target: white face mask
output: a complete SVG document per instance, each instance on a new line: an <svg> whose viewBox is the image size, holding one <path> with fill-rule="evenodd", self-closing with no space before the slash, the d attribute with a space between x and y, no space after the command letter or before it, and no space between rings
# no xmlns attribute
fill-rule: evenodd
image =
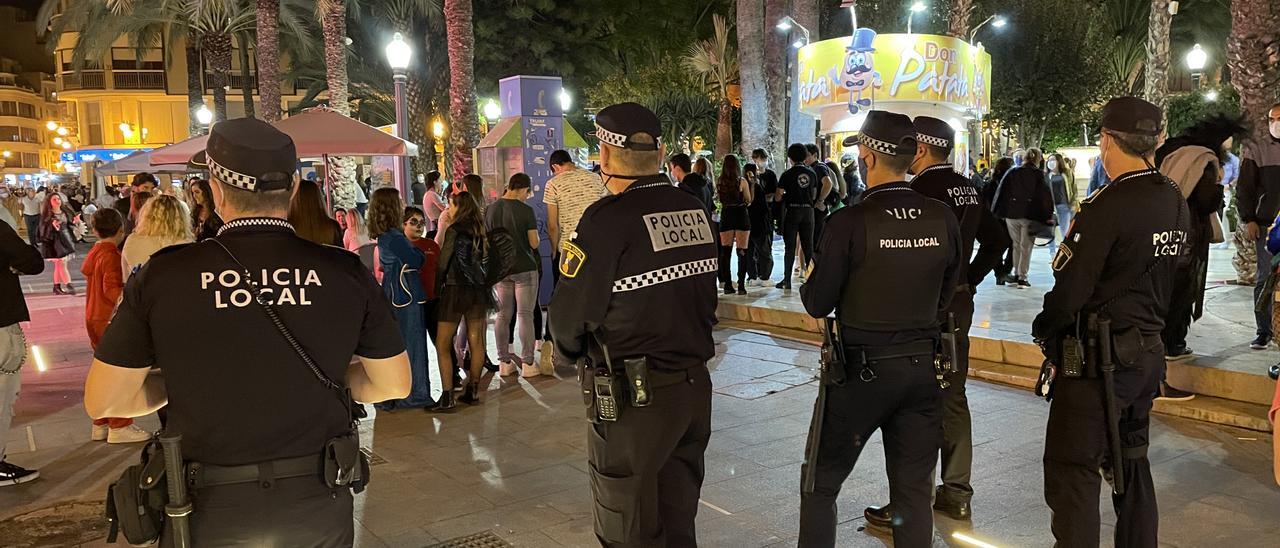
<svg viewBox="0 0 1280 548"><path fill-rule="evenodd" d="M1056 171L1058 167L1057 161L1055 160L1050 160L1047 162L1047 166L1050 171Z"/></svg>
<svg viewBox="0 0 1280 548"><path fill-rule="evenodd" d="M1280 120L1270 122L1269 127L1269 132L1273 138L1280 139Z"/></svg>

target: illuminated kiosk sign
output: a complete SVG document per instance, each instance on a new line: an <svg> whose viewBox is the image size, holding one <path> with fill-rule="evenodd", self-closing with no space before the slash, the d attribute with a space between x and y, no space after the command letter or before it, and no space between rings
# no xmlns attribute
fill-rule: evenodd
<svg viewBox="0 0 1280 548"><path fill-rule="evenodd" d="M109 162L121 159L140 151L147 152L153 149L147 148L141 148L139 149L80 149L70 152L62 152L59 157L62 162L69 163L87 163L97 161Z"/></svg>
<svg viewBox="0 0 1280 548"><path fill-rule="evenodd" d="M854 132L859 128L867 112L873 109L894 111L912 116L927 115L947 121L959 130L963 130L966 122L989 112L991 57L983 48L953 37L917 34L878 34L871 29L861 28L849 36L815 42L800 49L798 53L798 80L796 100L800 111L820 119L823 134ZM967 137L958 132L957 160L967 155Z"/></svg>

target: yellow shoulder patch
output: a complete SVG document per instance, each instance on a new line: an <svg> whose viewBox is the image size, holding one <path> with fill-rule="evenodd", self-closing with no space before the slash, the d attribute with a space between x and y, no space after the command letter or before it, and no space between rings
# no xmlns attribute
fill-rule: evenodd
<svg viewBox="0 0 1280 548"><path fill-rule="evenodd" d="M587 257L586 253L579 247L571 241L566 241L562 246L561 253L562 257L559 266L559 270L561 275L566 278L575 278L578 274Z"/></svg>

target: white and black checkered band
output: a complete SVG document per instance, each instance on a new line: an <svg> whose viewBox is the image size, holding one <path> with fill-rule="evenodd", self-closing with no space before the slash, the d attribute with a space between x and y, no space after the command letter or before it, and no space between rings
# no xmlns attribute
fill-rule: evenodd
<svg viewBox="0 0 1280 548"><path fill-rule="evenodd" d="M627 136L607 130L597 124L594 135L603 143L611 145L619 148L629 148L639 150L657 150L661 143L660 137L651 145L647 143L642 145L638 144L628 147L629 139Z"/></svg>
<svg viewBox="0 0 1280 548"><path fill-rule="evenodd" d="M259 217L251 217L237 219L227 222L218 230L217 235L221 235L228 230L246 227L269 227L284 228L294 232L294 226L286 220L277 218Z"/></svg>
<svg viewBox="0 0 1280 548"><path fill-rule="evenodd" d="M868 135L864 132L859 134L858 139L861 146L867 147L877 152L890 155L894 155L898 154L898 145L877 139Z"/></svg>
<svg viewBox="0 0 1280 548"><path fill-rule="evenodd" d="M617 293L631 291L697 275L717 272L718 266L718 260L713 258L674 265L617 280L613 284L612 292Z"/></svg>
<svg viewBox="0 0 1280 548"><path fill-rule="evenodd" d="M628 137L605 129L597 124L596 127L595 136L602 142L620 148L624 148Z"/></svg>
<svg viewBox="0 0 1280 548"><path fill-rule="evenodd" d="M920 142L929 145L941 148L950 148L952 145L951 141L947 139L921 133L916 133L916 139Z"/></svg>
<svg viewBox="0 0 1280 548"><path fill-rule="evenodd" d="M208 158L208 168L212 178L227 184L252 192L256 191L257 181L255 177L237 172L225 167L218 163L213 158Z"/></svg>

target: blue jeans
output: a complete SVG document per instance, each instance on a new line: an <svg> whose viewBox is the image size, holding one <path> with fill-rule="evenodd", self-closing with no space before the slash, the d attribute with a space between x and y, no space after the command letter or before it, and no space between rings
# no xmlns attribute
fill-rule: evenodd
<svg viewBox="0 0 1280 548"><path fill-rule="evenodd" d="M1267 233L1263 232L1255 242L1257 257L1256 271L1257 275L1254 291L1254 302L1256 303L1261 296L1267 278L1270 274L1270 267L1272 256L1266 247ZM1273 337L1271 321L1272 317L1271 307L1274 299L1269 297L1265 299L1264 310L1255 311L1255 320L1257 328L1256 334L1260 336Z"/></svg>
<svg viewBox="0 0 1280 548"><path fill-rule="evenodd" d="M533 309L537 305L538 275L537 270L510 275L496 284L497 313L494 323L494 329L499 360L529 364L534 363L534 341L536 337L533 327ZM511 352L510 335L511 317L515 315L521 352L519 356Z"/></svg>
<svg viewBox="0 0 1280 548"><path fill-rule="evenodd" d="M1055 239L1049 243L1050 255L1056 255L1057 247L1067 236L1074 213L1070 204L1056 204L1055 208L1058 224L1057 229L1060 233L1060 237Z"/></svg>

